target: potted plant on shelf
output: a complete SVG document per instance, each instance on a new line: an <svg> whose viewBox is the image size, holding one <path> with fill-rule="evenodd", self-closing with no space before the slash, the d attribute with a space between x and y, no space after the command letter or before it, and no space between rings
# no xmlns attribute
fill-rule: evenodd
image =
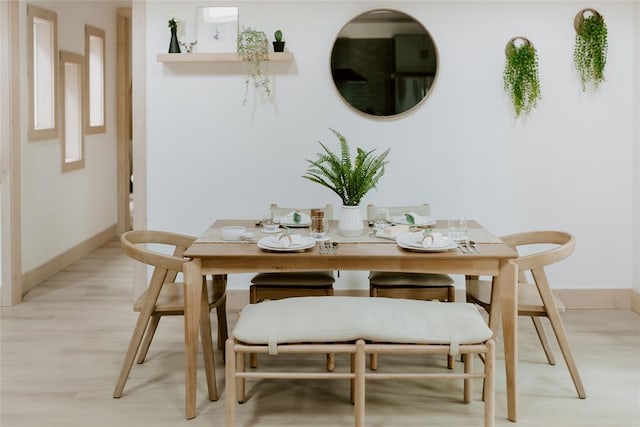
<svg viewBox="0 0 640 427"><path fill-rule="evenodd" d="M607 27L602 16L595 9L583 9L576 16L574 20L574 27L576 31L576 36L573 59L575 67L579 74L581 83L582 90L586 91L588 85L592 85L595 90L605 80L604 71L606 63L608 46L607 35Z"/></svg>
<svg viewBox="0 0 640 427"><path fill-rule="evenodd" d="M375 150L367 151L358 147L355 162L352 163L350 150L347 139L336 130L330 128L331 132L338 138L340 145L340 155L336 154L320 141L319 143L325 152L318 153L316 161L307 159L308 167L304 178L328 188L339 196L343 202L338 227L340 233L346 236L357 236L361 234L364 228L359 204L368 191L376 187L379 180L385 172L386 158L390 150L388 149L378 156L373 155Z"/></svg>
<svg viewBox="0 0 640 427"><path fill-rule="evenodd" d="M508 42L505 50L506 60L503 76L504 89L510 95L515 111L517 117L523 113L530 113L536 106L538 101L541 97L540 83L539 79L537 51L531 42L527 39L523 37L514 37Z"/></svg>
<svg viewBox="0 0 640 427"><path fill-rule="evenodd" d="M263 90L268 97L271 93L271 83L263 68L263 62L268 60L269 46L267 36L263 31L259 31L249 27L243 27L238 36L238 54L247 62L248 74L245 83L245 92L243 102L243 106L247 101L249 83L251 82L254 88Z"/></svg>
<svg viewBox="0 0 640 427"><path fill-rule="evenodd" d="M283 35L281 30L276 30L274 34L275 41L272 42L273 46L274 52L282 52L284 51L285 41L281 38L283 38Z"/></svg>

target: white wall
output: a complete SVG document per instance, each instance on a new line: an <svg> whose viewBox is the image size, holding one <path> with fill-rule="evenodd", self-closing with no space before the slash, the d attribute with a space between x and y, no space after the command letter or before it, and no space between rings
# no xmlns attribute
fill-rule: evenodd
<svg viewBox="0 0 640 427"><path fill-rule="evenodd" d="M540 229L562 229L576 234L577 246L574 256L551 269L552 283L557 288L631 288L633 157L633 119L633 77L634 1L589 3L604 15L609 29L607 81L597 93L582 93L572 65L574 15L585 5L571 1L538 2L292 1L235 1L240 7L240 24L263 30L269 35L279 27L295 60L290 64L268 64L275 95L270 101L251 96L248 104L242 107L245 73L244 64L164 64L156 62L156 54L167 52L170 33L166 23L172 16L186 22L185 39L194 40L195 7L203 4L187 2L148 2L146 6L147 84L147 227L199 234L216 218L233 217L258 218L264 207L274 200L284 205L306 206L340 202L330 191L302 179L306 158L315 158L318 139L336 148L336 142L327 128L332 127L343 133L354 146L383 149L390 147L389 165L377 191L370 192L362 203L386 204L431 203L435 217L444 218L458 213L476 219L497 234ZM331 80L329 58L335 36L346 22L363 11L379 7L392 7L413 15L427 27L438 46L440 74L429 100L407 117L389 120L366 118L344 105ZM529 117L517 120L502 87L505 43L515 35L527 36L538 49L543 100ZM363 274L343 276L337 287L366 287ZM246 276L231 281L231 287L246 287Z"/></svg>
<svg viewBox="0 0 640 427"><path fill-rule="evenodd" d="M65 50L84 55L84 25L88 24L106 30L107 133L85 136L85 168L65 173L61 173L61 142L59 138L38 142L29 142L27 138L28 110L28 97L26 60L27 2L20 2L21 68L25 77L21 82L21 117L22 129L21 140L22 222L23 272L27 272L45 263L60 254L112 226L116 221L116 140L115 85L116 3L103 1L80 2L76 1L59 1L35 2L30 3L56 12L58 19L58 46L60 50Z"/></svg>

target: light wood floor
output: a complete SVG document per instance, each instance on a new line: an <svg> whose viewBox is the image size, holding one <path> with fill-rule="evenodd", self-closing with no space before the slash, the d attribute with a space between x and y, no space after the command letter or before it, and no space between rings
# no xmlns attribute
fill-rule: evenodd
<svg viewBox="0 0 640 427"><path fill-rule="evenodd" d="M220 351L216 352L218 383L223 398L216 402L207 401L203 369L199 372L198 417L190 421L184 420L184 394L182 317L163 319L145 364L134 366L122 399L113 399L111 395L136 317L131 308L132 262L121 253L117 242L112 242L72 265L29 293L22 304L1 310L0 426L4 427L143 426L223 426L224 402L224 373ZM548 366L529 321L520 319L520 422L514 424L506 420L504 368L500 351L497 376L497 426L550 427L595 426L640 426L640 316L628 310L567 311L563 316L588 395L586 400L578 399L560 354L556 350L557 366ZM347 381L314 381L264 380L248 383L249 401L237 408L238 426L350 426L353 421ZM482 403L462 404L462 385L456 381L409 381L367 381L366 425L378 427L397 426L481 426ZM444 369L445 358L384 356L380 358L381 369L401 369L408 365L423 365L430 369ZM273 360L263 357L260 366L287 364L323 369L323 357L298 359L292 356ZM337 369L348 369L348 360L337 358ZM230 326L235 323L236 313L229 313Z"/></svg>

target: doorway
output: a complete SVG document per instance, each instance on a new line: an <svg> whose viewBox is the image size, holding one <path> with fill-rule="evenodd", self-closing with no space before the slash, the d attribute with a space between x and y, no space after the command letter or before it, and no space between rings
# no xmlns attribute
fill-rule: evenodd
<svg viewBox="0 0 640 427"><path fill-rule="evenodd" d="M133 172L132 149L132 103L131 40L131 8L119 8L117 12L116 82L117 100L117 160L118 164L117 175L117 235L132 229L132 215L135 198L133 192L134 187L132 181Z"/></svg>
<svg viewBox="0 0 640 427"><path fill-rule="evenodd" d="M21 237L20 160L20 89L18 13L18 1L0 2L0 51L2 56L0 62L0 200L0 233L1 237L0 254L0 276L1 280L0 295L0 306L11 306L19 303L22 298L22 253Z"/></svg>

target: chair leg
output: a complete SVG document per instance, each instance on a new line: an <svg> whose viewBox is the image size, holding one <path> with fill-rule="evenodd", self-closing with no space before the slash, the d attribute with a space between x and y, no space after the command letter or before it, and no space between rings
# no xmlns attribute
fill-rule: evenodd
<svg viewBox="0 0 640 427"><path fill-rule="evenodd" d="M210 313L206 284L203 284L203 294L201 302L200 327L201 339L204 363L208 389L209 399L213 401L217 400L218 396L216 384L215 367L215 363L212 336Z"/></svg>
<svg viewBox="0 0 640 427"><path fill-rule="evenodd" d="M542 268L531 269L533 277L546 310L549 320L568 368L578 395L582 399L586 398L586 394L578 371L564 327L552 294L548 284L545 272Z"/></svg>
<svg viewBox="0 0 640 427"><path fill-rule="evenodd" d="M376 353L371 353L370 358L370 369L375 371L376 370L378 369L378 354Z"/></svg>
<svg viewBox="0 0 640 427"><path fill-rule="evenodd" d="M548 313L550 321L562 353L571 376L579 398L584 399L586 398L586 393L580 377L576 363L564 328L558 312L553 313Z"/></svg>
<svg viewBox="0 0 640 427"><path fill-rule="evenodd" d="M123 395L123 390L134 362L135 357L138 351L151 316L150 313L143 310L139 315L123 363L120 374L113 393L113 398L119 398Z"/></svg>
<svg viewBox="0 0 640 427"><path fill-rule="evenodd" d="M334 353L328 353L326 356L326 370L330 372L333 372L335 368L335 357Z"/></svg>
<svg viewBox="0 0 640 427"><path fill-rule="evenodd" d="M535 316L531 316L533 323L542 346L549 364L554 366L556 363L550 344L541 319Z"/></svg>
<svg viewBox="0 0 640 427"><path fill-rule="evenodd" d="M223 300L219 303L216 309L217 321L218 347L220 349L224 349L224 344L228 338L228 326L226 312L226 295ZM223 361L226 361L226 353L227 352L223 351Z"/></svg>
<svg viewBox="0 0 640 427"><path fill-rule="evenodd" d="M153 314L151 318L146 331L136 362L138 364L142 364L145 359L149 349L156 330L160 320L161 316L157 314Z"/></svg>

